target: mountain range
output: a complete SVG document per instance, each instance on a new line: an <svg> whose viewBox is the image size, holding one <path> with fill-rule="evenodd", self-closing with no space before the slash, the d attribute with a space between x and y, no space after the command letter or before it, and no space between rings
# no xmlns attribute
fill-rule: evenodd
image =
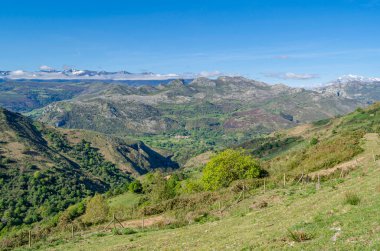
<svg viewBox="0 0 380 251"><path fill-rule="evenodd" d="M23 112L35 119L52 126L68 128L89 130L143 142L150 146L172 152L175 160L183 164L195 155L229 145L239 144L263 134L267 134L280 129L293 127L300 124L333 117L353 111L358 107L366 106L380 99L379 79L348 75L340 78L323 87L312 89L294 88L280 84L273 85L241 77L231 77L225 76L212 79L201 77L191 80L173 80L159 81L147 85L143 83L130 84L122 81L90 80L51 80L3 79L0 85L0 105L12 111ZM92 76L112 76L117 73L86 71L66 70L58 74ZM46 74L57 74L55 70L46 69L40 72ZM129 71L120 74L130 75Z"/></svg>
<svg viewBox="0 0 380 251"><path fill-rule="evenodd" d="M70 68L62 70L56 70L47 66L43 66L40 71L31 71L17 70L13 71L5 70L0 71L0 79L11 79L16 80L20 79L37 80L113 80L117 81L124 80L162 80L175 79L180 77L185 78L192 78L192 74L179 75L177 74L156 74L151 72L133 73L126 71L121 71L111 72L107 71L81 70Z"/></svg>
<svg viewBox="0 0 380 251"><path fill-rule="evenodd" d="M169 172L174 178L163 176L160 182L154 181L151 185L161 185L162 190L148 190L137 206L145 207L147 199L152 212L166 213L160 204L155 205L149 198L149 193L166 191L173 182L177 196L170 203L179 215L188 215L189 208L183 207L182 200L190 202L189 196L198 196L205 193L187 194L187 188L199 189L195 179L200 177L199 168L213 158L213 152L227 148L242 148L259 159L269 180L282 180L285 173L287 178L297 180L305 174L311 179L322 173L330 172L337 165L346 166L345 161L354 162L355 157L362 161L362 152L371 162L376 161L373 145L378 141L379 104L362 109L380 99L379 79L354 76L344 76L326 86L310 90L282 85L273 85L240 77L223 77L212 79L202 77L189 81L178 79L162 82L152 85L131 85L123 82L68 80L21 80L3 79L0 83L0 105L8 109L0 108L0 228L6 237L0 245L12 247L26 243L13 244L23 234L16 231L24 226L36 226L44 222L49 230L58 228L66 212L70 212L70 220L80 217L88 205L87 198L99 193L106 193L109 197L131 195L127 190L139 189L137 179L145 182L153 177L154 170ZM193 204L210 211L209 205L203 202ZM150 188L145 183L139 184L145 189ZM340 116L355 110L352 114ZM11 229L13 236L7 234Z"/></svg>
<svg viewBox="0 0 380 251"><path fill-rule="evenodd" d="M316 88L316 91L324 95L339 96L350 99L355 99L361 101L359 102L370 104L380 99L380 78L370 78L361 76L353 75L349 75L338 78L336 81L330 83L324 87Z"/></svg>
<svg viewBox="0 0 380 251"><path fill-rule="evenodd" d="M230 77L224 76L216 79L198 78L188 83L182 80L176 80L154 86L135 86L112 84L89 88L70 99L52 103L39 110L35 110L30 114L42 122L59 127L87 129L115 135L131 137L151 144L155 147L174 151L176 161L183 162L193 155L228 145L238 144L254 137L281 129L295 126L301 123L305 123L332 117L350 112L359 107L365 106L379 99L380 93L377 80L368 80L348 79L342 84L343 78L322 89L309 90L300 88L294 88L279 84L273 85L240 77ZM347 95L354 92L356 96Z"/></svg>

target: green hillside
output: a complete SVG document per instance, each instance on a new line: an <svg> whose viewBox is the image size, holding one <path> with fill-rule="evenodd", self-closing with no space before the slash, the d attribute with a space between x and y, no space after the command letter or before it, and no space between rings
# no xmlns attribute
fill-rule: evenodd
<svg viewBox="0 0 380 251"><path fill-rule="evenodd" d="M92 196L96 193L119 194L128 189L128 185L133 179L131 175L140 175L156 168L169 169L174 169L178 166L168 158L151 149L141 142L131 141L109 137L96 133L84 131L72 131L58 130L33 121L18 113L14 113L0 108L0 236L8 236L9 233L16 232L26 226L40 222L50 222L49 224L56 224L58 214L70 206L79 202L88 196Z"/></svg>
<svg viewBox="0 0 380 251"><path fill-rule="evenodd" d="M102 227L94 226L77 235L73 240L62 241L63 235L52 235L34 245L36 249L51 250L90 250L161 249L176 250L180 249L193 250L227 249L238 250L269 249L290 249L305 250L336 249L341 250L378 249L380 245L379 218L377 212L380 202L379 198L378 161L380 154L379 122L380 118L380 104L376 104L366 109L360 109L346 116L274 133L272 136L249 142L242 145L249 151L260 157L259 162L265 174L256 178L232 182L230 186L213 191L206 191L201 182L208 182L201 178L201 173L196 169L180 172L165 180L155 173L141 179L143 192L136 205L136 197L127 194L105 203L110 204L117 214L130 207L136 208L134 212L118 216L129 230L101 231ZM147 222L144 229L141 228L142 211ZM235 164L240 162L240 158L235 158ZM164 193L168 197L159 197Z"/></svg>

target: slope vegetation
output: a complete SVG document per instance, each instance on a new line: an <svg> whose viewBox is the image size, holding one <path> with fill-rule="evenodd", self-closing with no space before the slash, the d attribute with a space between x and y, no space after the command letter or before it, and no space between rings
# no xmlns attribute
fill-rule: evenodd
<svg viewBox="0 0 380 251"><path fill-rule="evenodd" d="M380 143L378 134L368 134L363 145L364 150L359 157L365 158L353 171L341 178L333 178L319 183L321 188L317 189L315 183L308 183L290 184L283 188L270 189L265 192L261 189L231 208L218 220L196 223L182 228L155 230L156 226L144 231L140 230L130 235L118 235L106 234L102 236L97 234L87 235L57 246L41 246L42 249L53 250L144 250L215 250L261 250L272 249L307 250L333 249L341 250L376 249L380 247L379 215L377 212L380 205L379 188L379 161L374 162L372 156L374 148L374 154L379 155ZM350 197L356 197L355 202ZM133 226L138 228L138 223Z"/></svg>
<svg viewBox="0 0 380 251"><path fill-rule="evenodd" d="M261 157L262 165L269 172L265 179L242 180L228 188L213 192L203 191L179 194L172 199L159 201L148 206L140 205L146 215L153 215L158 212L163 214L152 217L152 221L157 223L143 229L136 228L136 219L125 224L137 229L120 234L99 233L95 228L85 234L63 244L52 237L50 244L41 243L35 247L52 250L118 250L133 249L202 250L223 249L242 250L265 249L290 249L305 250L336 249L340 250L375 249L380 248L380 232L378 208L380 204L379 189L380 185L378 177L379 173L380 140L379 136L380 104L376 104L366 109L360 109L346 116L330 120L319 121L311 125L276 133L270 138L265 138L244 144L246 148ZM175 221L182 217L182 222Z"/></svg>
<svg viewBox="0 0 380 251"><path fill-rule="evenodd" d="M40 123L34 122L18 113L14 113L0 108L0 231L5 234L10 228L19 227L46 219L50 219L59 212L88 196L109 191L126 191L128 183L132 180L131 174L137 175L156 168L176 168L177 164L146 146L141 142L132 142L84 131L65 131L47 127Z"/></svg>

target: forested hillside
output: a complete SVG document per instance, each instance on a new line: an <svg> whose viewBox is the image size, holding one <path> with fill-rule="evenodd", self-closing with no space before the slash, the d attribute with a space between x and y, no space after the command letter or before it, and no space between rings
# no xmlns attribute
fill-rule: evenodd
<svg viewBox="0 0 380 251"><path fill-rule="evenodd" d="M96 197L83 202L83 210L72 213L79 205L59 215L62 222L68 214L78 228L84 224L90 227L84 235L74 240L81 243L80 248L109 249L116 247L131 248L147 248L151 241L155 248L167 247L170 237L166 234L187 240L183 247L180 242L169 242L170 249L185 247L191 249L205 248L205 238L211 238L215 246L222 248L231 241L238 241L237 246L243 248L284 248L293 246L299 249L317 245L328 247L351 248L364 245L369 239L359 229L373 229L368 223L368 214L373 211L378 203L372 192L377 182L375 178L379 156L380 104L375 104L366 109L358 109L354 112L345 116L329 120L324 120L275 133L270 136L248 142L234 149L226 149L212 156L206 165L177 171L167 176L160 172L151 173L132 182L128 187L128 191L115 197ZM50 245L52 250L77 249L70 240L61 246L60 237L53 232L46 240L36 239L37 245L43 249ZM112 214L116 214L126 228L117 227L110 233L106 230L101 230L107 220L112 218ZM247 237L248 228L253 235L258 236L264 231L265 235L260 243ZM202 228L210 229L207 235L199 235ZM346 230L342 233L338 230L330 231L336 225ZM146 218L145 229L141 228L141 217ZM367 215L363 222L354 219ZM215 240L225 234L222 242ZM372 242L367 244L375 247L379 244ZM354 242L346 241L354 238L360 238ZM98 208L96 212L90 214L94 207ZM339 232L333 241L330 238ZM370 236L377 237L376 231ZM259 230L266 224L265 230ZM104 246L106 238L108 245ZM314 210L308 211L311 206Z"/></svg>
<svg viewBox="0 0 380 251"><path fill-rule="evenodd" d="M125 141L121 139L115 139L85 131L71 131L57 130L34 121L19 114L0 108L0 213L2 233L6 233L9 229L44 220L53 220L56 214L66 209L70 205L77 203L84 198L95 194L108 192L116 194L127 190L129 184L133 179L131 175L137 175L158 168L176 168L177 164L146 146L141 142ZM113 156L109 153L115 149ZM94 145L88 140L94 140Z"/></svg>

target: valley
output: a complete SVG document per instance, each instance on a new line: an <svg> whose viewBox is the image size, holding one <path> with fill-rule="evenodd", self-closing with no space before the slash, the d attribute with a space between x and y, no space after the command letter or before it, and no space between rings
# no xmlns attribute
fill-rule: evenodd
<svg viewBox="0 0 380 251"><path fill-rule="evenodd" d="M176 190L178 194L171 199L152 200L148 205L143 206L146 223L145 228L141 228L141 211L127 211L132 207L136 209L141 206L138 197L147 195L127 193L115 197L109 201L110 210L118 214L127 230L120 227L112 232L103 229L107 222L78 231L74 239L70 239L70 230L50 234L45 240L34 244L35 249L52 250L84 250L164 249L174 250L181 249L196 250L209 248L249 250L260 249L294 249L299 250L332 247L339 249L355 249L365 246L377 249L379 235L376 212L378 205L378 161L380 140L378 122L380 118L379 103L364 110L360 109L340 118L278 132L275 137L280 144L275 143L271 148L267 145L274 141L264 137L260 143L248 143L243 146L261 158L261 167L268 171L268 175L254 180L246 179L214 191L193 191ZM182 188L199 179L195 169L187 178L179 181ZM303 135L295 141L286 139L301 131ZM241 184L246 186L246 192L242 198ZM286 183L283 183L283 174L286 174ZM315 176L319 172L320 182ZM315 144L314 138L319 139ZM147 181L142 179L143 185Z"/></svg>
<svg viewBox="0 0 380 251"><path fill-rule="evenodd" d="M91 130L103 133L140 140L153 147L163 149L173 154L173 160L183 165L189 158L207 151L219 150L227 146L240 144L246 141L281 129L294 127L303 123L307 123L348 113L359 107L363 107L377 100L377 81L359 82L367 88L362 88L355 79L348 80L346 86L360 93L360 99L350 96L338 95L332 91L310 90L288 87L284 85L271 85L261 82L240 77L220 77L216 79L198 78L188 83L182 80L174 80L163 84L147 86L133 86L113 84L107 84L92 86L71 99L51 103L42 108L31 111L26 114L44 123L58 127Z"/></svg>
<svg viewBox="0 0 380 251"><path fill-rule="evenodd" d="M284 215L285 205L296 221L309 221L302 215L297 216L298 202L307 207L321 196L331 196L324 186L341 186L343 191L348 191L346 187L367 164L366 172L377 172L370 162L378 155L375 150L370 154L374 144L378 144L379 104L363 108L376 97L364 94L373 85L369 83L360 99L314 91L273 86L241 78L224 78L215 80L197 79L188 84L177 80L158 86L132 86L104 84L84 88L71 99L54 102L23 115L1 109L1 194L3 247L16 238L21 246L26 243L20 236L28 225L41 228L51 233L36 241L39 247L45 249L50 242L53 250L74 249L70 241L61 248L58 242L62 227L74 222L83 233L75 240L89 242L88 248L104 248L98 241L106 240L119 248L145 248L149 238L159 238L168 243L164 236L170 234L183 239L184 235L200 240L198 227L215 226L215 231L209 230L213 240L220 240L218 228L240 229L253 217L268 217L248 205L264 201L271 205L266 211L274 217ZM227 183L213 179L217 177L216 170L210 169L214 158L236 153L241 156L253 156L257 160L240 159L253 162L260 172L253 171L252 176L238 176ZM272 248L296 245L300 248L308 243L314 243L315 228L309 242L294 244L285 232L297 222L291 221L280 228L268 227L267 236L283 236L281 241L247 242L247 237L229 233L230 238L213 244L222 248L234 241L242 248L262 245ZM125 238L106 234L96 238L100 223L109 217L110 212L114 212L139 240L130 239L131 244L125 244ZM98 193L104 194L107 201L101 202L108 213L98 221L85 223L91 198ZM322 178L322 189L314 192L316 177ZM139 217L146 217L146 229L139 229ZM191 248L174 241L170 249ZM241 199L241 185L250 192ZM309 219L327 209L321 206ZM222 214L217 209L218 205L227 205ZM338 115L355 109L356 111L344 116ZM282 180L286 178L287 186L282 188ZM156 248L163 244L157 240ZM11 200L15 197L19 198L16 203ZM205 248L194 245L194 249ZM250 226L257 224L255 219Z"/></svg>
<svg viewBox="0 0 380 251"><path fill-rule="evenodd" d="M380 0L301 1L295 0L203 1L199 0L79 1L0 1L0 251L16 251L217 250L251 251L262 250L380 250L380 60Z"/></svg>

